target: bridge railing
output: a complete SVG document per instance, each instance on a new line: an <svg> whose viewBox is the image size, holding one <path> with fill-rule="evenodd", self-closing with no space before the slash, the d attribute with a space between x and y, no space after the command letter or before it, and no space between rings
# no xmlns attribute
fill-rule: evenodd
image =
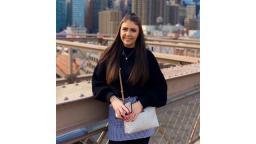
<svg viewBox="0 0 256 144"><path fill-rule="evenodd" d="M85 81L85 80L77 83L67 84L61 85L56 87L56 107L57 129L58 134L64 133L71 130L85 126L94 122L105 119L107 115L107 105L94 99L92 95L91 86L91 80ZM192 64L190 65L181 66L177 66L174 68L169 68L161 69L164 75L167 83L168 89L167 93L168 97L172 97L175 98L175 96L187 92L195 86L200 84L200 79L199 64ZM97 109L97 114L92 110Z"/></svg>
<svg viewBox="0 0 256 144"><path fill-rule="evenodd" d="M56 66L57 68L56 70L58 74L62 79L61 78L56 81L60 82L64 82L63 78L67 79L68 83L74 82L76 76L77 77L78 76L81 69L88 69L92 74L93 69L93 65L96 65L97 60L96 59L100 57L100 53L102 53L107 47L105 46L75 42L66 41L60 40L56 40L56 46L57 50L56 56L57 62ZM164 63L169 63L173 65L182 65L186 64L197 63L199 62L199 58L182 56L176 55L153 52L159 62ZM62 62L61 59L65 59L66 57L66 62ZM66 66L61 66L61 64L66 64ZM85 62L93 62L91 63L87 63ZM88 60L89 58L93 60ZM85 66L86 68L83 67Z"/></svg>
<svg viewBox="0 0 256 144"><path fill-rule="evenodd" d="M157 114L159 119L160 125L156 131L156 133L150 138L150 143L155 144L178 144L176 143L183 144L192 144L200 139L200 98L200 94L199 86L197 86L185 93L172 97L168 97L167 105L163 107L157 109ZM85 127L84 134L79 134L78 130L72 132L65 135L65 134L57 137L57 142L65 144L71 144L77 142L92 143L103 144L107 144L108 140L106 136L107 128L107 122L106 120L98 122L90 126Z"/></svg>

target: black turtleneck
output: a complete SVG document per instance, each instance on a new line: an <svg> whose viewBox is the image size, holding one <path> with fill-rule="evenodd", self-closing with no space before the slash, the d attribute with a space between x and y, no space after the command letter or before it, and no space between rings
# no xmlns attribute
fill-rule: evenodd
<svg viewBox="0 0 256 144"><path fill-rule="evenodd" d="M120 63L123 85L125 93L124 92L125 97L132 96L138 96L138 100L140 101L144 108L148 106L153 106L158 107L162 106L166 104L167 96L167 86L166 82L155 57L149 50L146 50L149 67L149 78L144 86L136 85L132 86L128 81L129 75L131 71L133 65L135 61L135 48L129 48L123 47L123 51L120 57ZM119 79L115 81L110 85L106 85L106 65L103 61L103 63L98 64L95 68L92 79L92 87L93 95L99 100L105 102L109 102L110 96L114 95L121 98ZM128 58L126 61L126 57Z"/></svg>

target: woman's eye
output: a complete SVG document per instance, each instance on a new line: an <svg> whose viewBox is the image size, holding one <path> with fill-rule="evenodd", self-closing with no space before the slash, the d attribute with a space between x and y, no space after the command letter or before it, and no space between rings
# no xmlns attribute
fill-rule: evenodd
<svg viewBox="0 0 256 144"><path fill-rule="evenodd" d="M133 28L128 29L130 28L122 28L122 32L123 31L127 32L128 30L132 32L137 32L137 30Z"/></svg>
<svg viewBox="0 0 256 144"><path fill-rule="evenodd" d="M131 29L132 32L136 32L136 29Z"/></svg>

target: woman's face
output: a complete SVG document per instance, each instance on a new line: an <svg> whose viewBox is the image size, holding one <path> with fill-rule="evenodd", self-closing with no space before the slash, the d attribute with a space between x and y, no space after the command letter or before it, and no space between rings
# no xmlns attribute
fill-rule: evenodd
<svg viewBox="0 0 256 144"><path fill-rule="evenodd" d="M139 33L139 27L133 22L129 20L128 20L124 22L123 22L121 26L120 32L120 36L123 43L125 47L132 48L136 47L135 46L135 43Z"/></svg>

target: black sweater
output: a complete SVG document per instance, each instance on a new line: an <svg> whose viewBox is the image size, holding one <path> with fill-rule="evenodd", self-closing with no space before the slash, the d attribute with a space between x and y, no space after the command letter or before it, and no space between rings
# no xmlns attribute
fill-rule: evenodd
<svg viewBox="0 0 256 144"><path fill-rule="evenodd" d="M138 96L138 99L141 103L144 108L148 106L160 107L166 104L167 98L167 86L166 81L161 71L156 59L152 53L147 49L147 55L149 70L149 78L143 86L137 85L132 86L128 81L129 74L134 63L135 56L135 52L133 48L124 48L125 55L122 54L120 58L121 76L122 74L123 85L125 93L124 92L125 97L132 96ZM121 94L120 89L119 78L110 85L106 85L106 65L103 61L103 63L98 64L95 68L92 79L92 87L93 95L99 100L105 102L109 102L110 96L114 95L120 98L122 97ZM125 60L125 57L128 57L128 60Z"/></svg>

